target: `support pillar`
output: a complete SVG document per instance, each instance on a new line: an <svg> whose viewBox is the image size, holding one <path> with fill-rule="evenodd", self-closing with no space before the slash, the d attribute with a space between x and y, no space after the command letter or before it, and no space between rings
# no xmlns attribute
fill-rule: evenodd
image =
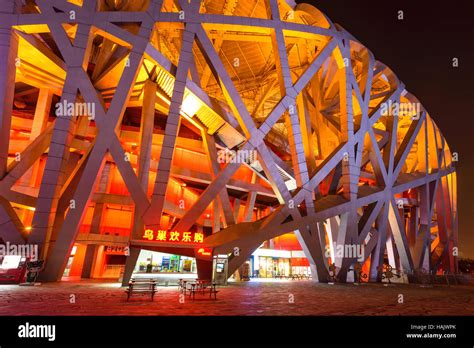
<svg viewBox="0 0 474 348"><path fill-rule="evenodd" d="M155 104L157 89L157 84L148 79L144 86L144 92L140 130L139 138L140 142L140 153L138 161L138 179L145 192L147 192L151 157L153 132L154 126ZM131 248L130 255L127 257L124 276L122 284L127 285L131 277L141 249ZM132 239L139 239L143 233L144 225L142 217L134 214L133 226L131 235ZM156 175L160 175L158 171Z"/></svg>
<svg viewBox="0 0 474 348"><path fill-rule="evenodd" d="M40 89L36 107L31 131L30 136L30 141L34 140L46 129L49 117L53 94L51 91L45 88ZM39 161L38 161L32 165L32 167L23 175L22 182L27 186L34 187L37 179L39 168Z"/></svg>
<svg viewBox="0 0 474 348"><path fill-rule="evenodd" d="M212 273L213 269L212 260L207 260L196 258L196 262L198 277L200 279L212 279Z"/></svg>
<svg viewBox="0 0 474 348"><path fill-rule="evenodd" d="M84 259L82 271L81 276L81 278L90 278L92 277L92 273L94 261L97 253L96 252L96 245L90 244L91 245L87 245L87 247Z"/></svg>
<svg viewBox="0 0 474 348"><path fill-rule="evenodd" d="M140 248L132 247L130 249L130 254L127 259L124 272L122 283L122 286L127 286L130 280L141 250Z"/></svg>
<svg viewBox="0 0 474 348"><path fill-rule="evenodd" d="M92 278L93 267L95 259L97 255L97 246L93 244L86 245L87 246L81 278ZM103 219L103 215L105 211L105 203L96 203L93 214L91 225L90 234L100 234L100 230L102 223ZM106 163L102 171L100 181L98 187L98 193L105 193L108 191L110 170L111 170L111 163Z"/></svg>
<svg viewBox="0 0 474 348"><path fill-rule="evenodd" d="M3 178L6 174L8 162L8 155L11 125L12 107L14 96L16 69L16 61L18 53L18 37L8 23L1 23L0 26L0 178ZM0 13L12 14L14 10L14 1L3 1Z"/></svg>
<svg viewBox="0 0 474 348"><path fill-rule="evenodd" d="M66 116L59 116L56 120L48 156L39 192L36 209L33 220L32 229L28 243L38 244L40 251L40 258L45 258L48 253L50 239L56 216L61 190L65 181L65 169L70 155L69 151L75 125L73 118ZM62 99L72 103L76 101L77 86L74 85L73 80L70 78L65 81L63 92Z"/></svg>

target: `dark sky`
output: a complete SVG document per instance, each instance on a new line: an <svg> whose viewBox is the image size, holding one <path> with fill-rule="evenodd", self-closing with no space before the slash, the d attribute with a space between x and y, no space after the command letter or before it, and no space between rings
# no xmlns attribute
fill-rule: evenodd
<svg viewBox="0 0 474 348"><path fill-rule="evenodd" d="M428 111L446 138L452 152L458 152L460 161L456 164L458 175L459 239L459 249L462 256L474 258L474 99L474 29L474 0L437 1L419 0L404 1L370 0L307 0L298 2L311 3L328 16L334 23L338 23L372 51L376 59L386 64L404 83L408 91L415 95ZM452 57L459 57L459 68L452 68ZM404 11L404 20L400 21L397 17L399 9Z"/></svg>

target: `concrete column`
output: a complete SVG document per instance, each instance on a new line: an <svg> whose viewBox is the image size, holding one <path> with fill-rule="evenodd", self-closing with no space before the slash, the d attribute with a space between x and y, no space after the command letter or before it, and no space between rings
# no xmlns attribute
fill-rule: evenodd
<svg viewBox="0 0 474 348"><path fill-rule="evenodd" d="M218 199L215 199L213 202L213 233L219 232L221 228L220 221L220 212Z"/></svg>
<svg viewBox="0 0 474 348"><path fill-rule="evenodd" d="M0 23L0 178L5 177L7 166L10 135L12 110L12 106L14 97L16 66L15 64L18 52L18 37L13 31L8 23ZM0 13L12 14L14 10L14 0L3 1L0 9Z"/></svg>
<svg viewBox="0 0 474 348"><path fill-rule="evenodd" d="M53 93L49 90L45 88L40 89L36 107L31 131L30 136L30 141L35 140L45 129L47 125L49 117ZM34 187L37 179L39 167L39 162L37 162L23 175L22 181L24 184L29 186Z"/></svg>
<svg viewBox="0 0 474 348"><path fill-rule="evenodd" d="M169 111L163 139L158 168L159 168L156 176L150 209L148 209L144 217L146 222L153 227L159 227L161 217L165 201L166 190L171 172L172 161L176 140L180 127L180 115L185 89L189 67L189 63L193 58L193 53L194 33L187 27L190 26L194 29L193 24L187 24L182 36L182 42L181 49Z"/></svg>
<svg viewBox="0 0 474 348"><path fill-rule="evenodd" d="M127 286L130 280L141 250L142 249L138 248L131 247L130 250L130 254L127 259L124 272L122 283L122 286Z"/></svg>
<svg viewBox="0 0 474 348"><path fill-rule="evenodd" d="M198 277L200 279L212 279L212 270L213 272L212 260L205 260L197 258L196 257L196 262Z"/></svg>
<svg viewBox="0 0 474 348"><path fill-rule="evenodd" d="M97 254L96 251L96 245L90 244L91 245L87 245L86 253L85 254L83 266L81 276L81 278L90 278L92 277L92 273L94 261Z"/></svg>
<svg viewBox="0 0 474 348"><path fill-rule="evenodd" d="M99 234L102 223L105 210L105 203L96 203L92 219L90 233ZM98 187L98 193L106 193L109 185L109 179L111 168L111 163L106 163L102 171L100 181Z"/></svg>
<svg viewBox="0 0 474 348"><path fill-rule="evenodd" d="M258 193L254 191L250 191L248 194L246 203L245 207L244 216L242 222L247 222L251 221L255 203L257 194ZM256 184L257 176L255 172L253 172L251 182L252 184Z"/></svg>
<svg viewBox="0 0 474 348"><path fill-rule="evenodd" d="M144 87L144 93L139 137L140 141L140 154L138 160L138 178L146 193L148 189L149 172L151 157L152 141L154 125L155 105L157 86L155 83L150 80L146 80ZM132 234L132 239L139 239L143 231L144 224L141 216L134 215L134 220Z"/></svg>
<svg viewBox="0 0 474 348"><path fill-rule="evenodd" d="M148 79L144 86L144 93L142 111L139 140L140 138L140 153L138 161L138 179L146 193L148 190L148 185L151 156L152 146L152 141L154 126L155 104L157 88L157 84ZM141 250L136 248L131 248L130 254L127 258L122 285L127 285L130 279ZM143 233L144 223L141 216L134 214L134 218L131 236L132 239L139 239Z"/></svg>
<svg viewBox="0 0 474 348"><path fill-rule="evenodd" d="M91 278L92 276L94 262L97 255L97 246L92 244L87 246L81 278ZM105 203L96 203L92 219L90 233L95 234L99 234L103 219L103 215L105 211ZM111 163L106 163L102 171L101 176L98 187L98 193L106 193L109 185L109 178L111 167Z"/></svg>
<svg viewBox="0 0 474 348"><path fill-rule="evenodd" d="M50 239L56 215L60 193L65 181L65 170L69 157L70 143L73 137L75 122L73 118L66 116L60 116L56 120L48 156L40 189L35 214L33 219L32 230L28 242L38 244L41 251L40 255L43 259L48 252ZM62 99L70 102L75 102L76 98L77 86L75 86L73 80L69 78L64 83Z"/></svg>
<svg viewBox="0 0 474 348"><path fill-rule="evenodd" d="M250 193L249 191L248 197L246 203L244 214L243 222L249 222L252 220L252 216L256 199L257 193L256 191L251 191Z"/></svg>
<svg viewBox="0 0 474 348"><path fill-rule="evenodd" d="M239 213L241 201L240 199L235 199L234 202L234 221L237 223L239 217Z"/></svg>
<svg viewBox="0 0 474 348"><path fill-rule="evenodd" d="M418 224L418 207L414 206L410 207L410 215L408 225L408 241L410 249L412 255L414 255L414 250L416 242L416 236Z"/></svg>

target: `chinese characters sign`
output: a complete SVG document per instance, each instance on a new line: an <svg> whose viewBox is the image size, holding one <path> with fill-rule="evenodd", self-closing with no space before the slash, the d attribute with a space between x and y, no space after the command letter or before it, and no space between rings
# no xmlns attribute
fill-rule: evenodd
<svg viewBox="0 0 474 348"><path fill-rule="evenodd" d="M126 255L128 256L129 251L129 247L121 246L106 246L105 245L104 250L106 254L115 255Z"/></svg>
<svg viewBox="0 0 474 348"><path fill-rule="evenodd" d="M144 233L142 237L143 240L155 241L166 242L178 243L191 244L199 244L203 243L204 238L204 234L200 232L184 232L161 230L154 231L151 229L145 229Z"/></svg>

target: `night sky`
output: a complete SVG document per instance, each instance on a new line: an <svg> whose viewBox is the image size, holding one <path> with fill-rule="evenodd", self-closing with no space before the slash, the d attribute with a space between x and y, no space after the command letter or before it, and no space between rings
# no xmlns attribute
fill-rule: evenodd
<svg viewBox="0 0 474 348"><path fill-rule="evenodd" d="M474 75L473 71L474 53L474 33L473 26L474 0L463 0L443 2L423 0L410 1L338 0L308 0L299 2L311 3L328 16L334 23L338 23L372 51L376 59L386 64L404 83L408 91L415 95L428 111L440 129L447 141L452 152L459 152L459 161L456 166L458 175L459 242L460 256L474 258L474 126ZM451 60L456 56L459 60L459 68L453 68ZM404 11L404 20L398 20L398 10Z"/></svg>

